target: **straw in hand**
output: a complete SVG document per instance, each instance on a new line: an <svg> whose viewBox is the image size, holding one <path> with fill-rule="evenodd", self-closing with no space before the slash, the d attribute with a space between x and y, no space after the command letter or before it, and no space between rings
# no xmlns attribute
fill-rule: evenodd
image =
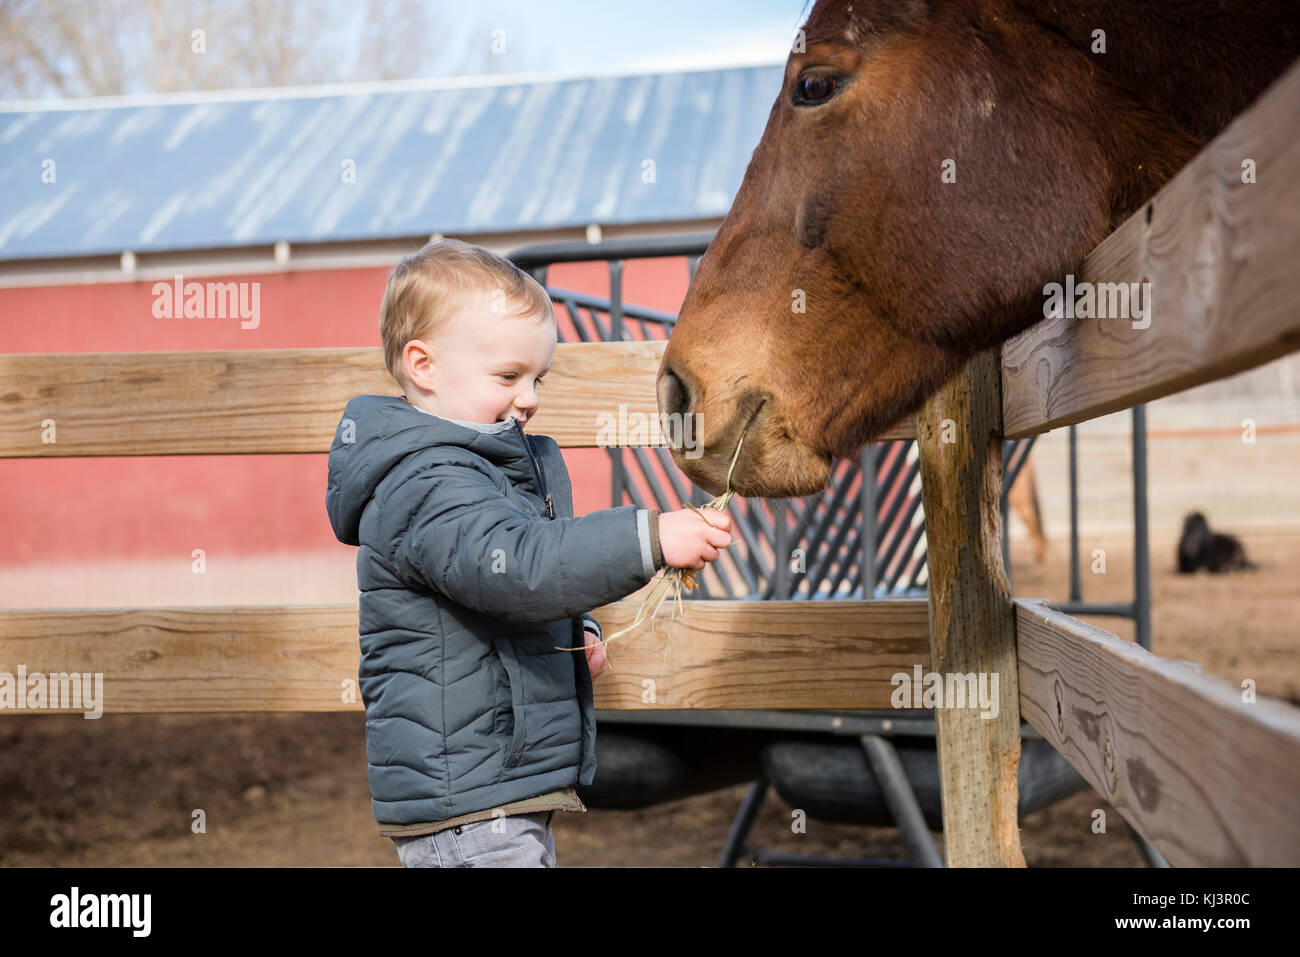
<svg viewBox="0 0 1300 957"><path fill-rule="evenodd" d="M669 620L673 621L682 609L681 596L683 590L690 591L697 588L695 569L668 567L658 583L643 601L632 624L603 639L607 649L610 642L634 630L648 620L652 620L656 617L663 602L671 592L674 598L675 606ZM728 471L725 492L699 508L685 502L683 506L697 513L707 524L712 524L704 513L708 511L721 512L726 510L734 493L731 484L731 478L744 438L742 433ZM668 650L665 641L665 665Z"/></svg>

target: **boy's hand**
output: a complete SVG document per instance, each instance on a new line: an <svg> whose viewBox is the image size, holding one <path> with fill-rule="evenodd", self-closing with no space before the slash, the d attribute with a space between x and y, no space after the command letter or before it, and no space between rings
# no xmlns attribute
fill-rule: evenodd
<svg viewBox="0 0 1300 957"><path fill-rule="evenodd" d="M593 631L584 628L585 650L590 673L593 681L609 669L603 644Z"/></svg>
<svg viewBox="0 0 1300 957"><path fill-rule="evenodd" d="M729 514L708 509L697 511L683 509L676 511L661 513L658 519L659 541L665 565L678 568L702 569L706 562L716 561L720 556L718 549L728 547L731 542L730 531L733 522Z"/></svg>

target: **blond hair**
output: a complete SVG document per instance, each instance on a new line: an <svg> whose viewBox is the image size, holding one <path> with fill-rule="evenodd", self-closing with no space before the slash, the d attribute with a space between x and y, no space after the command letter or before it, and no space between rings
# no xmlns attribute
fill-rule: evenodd
<svg viewBox="0 0 1300 957"><path fill-rule="evenodd" d="M402 355L405 345L413 339L433 340L452 331L453 315L469 294L476 292L499 292L506 301L517 306L516 315L541 314L554 323L555 317L550 298L543 286L514 264L484 248L451 238L441 238L429 242L416 253L402 260L390 273L379 311L379 326L387 369L396 382L404 388L409 386L402 372Z"/></svg>

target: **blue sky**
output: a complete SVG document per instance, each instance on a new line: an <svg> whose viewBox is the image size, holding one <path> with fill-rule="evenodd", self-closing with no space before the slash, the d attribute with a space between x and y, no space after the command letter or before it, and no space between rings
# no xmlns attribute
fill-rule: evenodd
<svg viewBox="0 0 1300 957"><path fill-rule="evenodd" d="M448 21L458 25L462 33L445 38L447 46L475 42L495 29L504 29L507 48L526 72L632 72L642 69L676 69L785 61L795 32L813 6L812 0L562 0L477 0L472 4L441 2L432 3L434 11L449 11Z"/></svg>
<svg viewBox="0 0 1300 957"><path fill-rule="evenodd" d="M211 25L212 59L200 84L224 89L252 87L269 75L290 86L372 81L382 75L401 80L489 75L587 75L662 72L785 63L795 34L814 4L813 0L469 0L389 0L378 10L356 0L314 0L294 9L293 35L290 71L263 71L230 54L248 44L241 30L258 24L233 11L230 31L218 17ZM125 64L118 85L104 86L98 71L80 69L87 42L93 52L101 42L97 24L81 23L88 36L53 36L33 20L29 46L45 52L43 59L63 60L72 80L66 87L47 79L39 63L20 68L0 82L0 100L14 98L13 76L22 76L23 96L58 98L91 90L149 96L160 89L185 90L194 81L187 62L193 26L185 7L162 6L162 33L147 24L147 11L141 7L132 29L118 34L109 60ZM154 45L169 38L173 44L163 57ZM504 35L505 57L492 47ZM52 0L71 9L73 0ZM257 56L273 56L259 45Z"/></svg>

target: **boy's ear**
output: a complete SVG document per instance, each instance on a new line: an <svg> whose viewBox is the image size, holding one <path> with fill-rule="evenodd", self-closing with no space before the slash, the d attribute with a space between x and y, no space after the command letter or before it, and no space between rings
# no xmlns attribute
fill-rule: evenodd
<svg viewBox="0 0 1300 957"><path fill-rule="evenodd" d="M402 351L402 363L407 378L414 384L427 391L433 391L433 366L437 354L427 342L416 338L407 342Z"/></svg>

